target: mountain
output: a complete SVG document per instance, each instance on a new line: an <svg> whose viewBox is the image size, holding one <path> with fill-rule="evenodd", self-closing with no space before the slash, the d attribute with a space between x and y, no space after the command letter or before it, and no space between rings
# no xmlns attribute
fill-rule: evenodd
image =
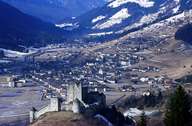
<svg viewBox="0 0 192 126"><path fill-rule="evenodd" d="M5 3L0 1L0 48L5 48L14 49L23 49L23 47L34 46L40 46L44 45L48 43L57 42L63 41L65 32L64 31L60 29L55 27L53 24L44 22L38 19L31 16L25 14L21 12L15 8Z"/></svg>
<svg viewBox="0 0 192 126"><path fill-rule="evenodd" d="M190 0L183 0L179 1L182 3L180 3L181 5L180 9L184 10L189 9L191 9L192 7L192 1Z"/></svg>
<svg viewBox="0 0 192 126"><path fill-rule="evenodd" d="M27 15L13 7L5 3L1 2L0 9L0 18L3 20L0 20L0 42L0 46L6 48L10 48L26 46L41 46L50 43L59 42L63 42L64 38L63 35L67 35L69 39L76 39L77 37L89 41L97 41L102 42L111 40L116 39L125 35L132 32L140 30L146 27L164 20L168 18L172 17L190 9L192 0L134 0L109 0L104 6L96 8L76 18L70 18L61 23L56 25L57 29L53 24L44 22L38 19L31 16ZM45 1L28 0L27 2L31 2L41 7L47 4L43 3L46 2L53 6L59 8L61 5L63 8L63 4L56 4L56 1L44 0ZM89 2L84 2L90 6L94 5L93 1ZM55 13L53 14L57 15L56 11L52 11ZM58 2L63 2L62 0L58 0ZM67 34L64 30L68 30ZM83 2L80 3L84 4Z"/></svg>
<svg viewBox="0 0 192 126"><path fill-rule="evenodd" d="M187 24L180 28L178 30L175 35L175 38L179 40L181 40L188 43L192 44L192 37L191 39L192 33L192 23L188 24Z"/></svg>
<svg viewBox="0 0 192 126"><path fill-rule="evenodd" d="M102 6L106 3L106 0L65 0L4 0L2 1L6 2L22 11L23 12L39 18L43 20L53 22L55 23L69 17L75 17L80 15L94 8L96 8Z"/></svg>
<svg viewBox="0 0 192 126"><path fill-rule="evenodd" d="M71 25L73 27L74 27L72 30L76 31L76 34L81 34L80 36L84 35L84 37L92 40L93 38L96 40L102 41L106 41L108 39L112 39L116 37L124 35L131 32L135 31L152 24L168 18L188 10L192 8L192 3L191 5L192 0L113 0L104 6L99 8L97 8L83 15L82 15L71 21ZM59 24L61 25L56 25L59 26L67 26L65 25ZM65 22L62 24L66 24L66 22ZM70 23L70 22L67 22L69 25Z"/></svg>

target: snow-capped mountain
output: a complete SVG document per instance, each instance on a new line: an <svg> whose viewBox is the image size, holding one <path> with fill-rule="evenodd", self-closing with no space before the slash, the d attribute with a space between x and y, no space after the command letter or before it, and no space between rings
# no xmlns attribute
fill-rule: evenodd
<svg viewBox="0 0 192 126"><path fill-rule="evenodd" d="M3 0L3 1L8 3L13 6L17 8L23 12L37 17L46 21L50 21L55 23L62 20L67 17L67 18L70 17L78 16L94 8L96 8L102 6L106 3L106 0L65 0Z"/></svg>
<svg viewBox="0 0 192 126"><path fill-rule="evenodd" d="M175 15L192 8L192 0L113 0L104 6L93 10L79 17L78 17L71 22L71 26L76 26L75 28L77 32L77 34L81 33L82 34L86 37L105 37L110 35L113 36L117 36L131 32L147 26L151 24L155 23L159 21ZM63 25L64 28L66 26L64 25ZM62 24L58 25L62 26Z"/></svg>

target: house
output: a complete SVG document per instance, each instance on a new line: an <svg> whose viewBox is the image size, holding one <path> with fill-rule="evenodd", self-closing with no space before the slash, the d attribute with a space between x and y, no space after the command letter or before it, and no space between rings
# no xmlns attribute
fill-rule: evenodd
<svg viewBox="0 0 192 126"><path fill-rule="evenodd" d="M15 82L15 77L11 76L0 76L0 87L8 87L12 88L16 87Z"/></svg>

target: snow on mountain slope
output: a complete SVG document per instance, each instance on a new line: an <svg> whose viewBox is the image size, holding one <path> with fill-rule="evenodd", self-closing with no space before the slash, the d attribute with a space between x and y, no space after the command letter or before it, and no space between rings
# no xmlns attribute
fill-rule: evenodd
<svg viewBox="0 0 192 126"><path fill-rule="evenodd" d="M65 23L61 24L57 24L54 26L62 28L66 27L70 26L69 27L74 25L71 23Z"/></svg>
<svg viewBox="0 0 192 126"><path fill-rule="evenodd" d="M24 53L22 52L16 51L5 49L0 48L1 51L3 51L5 56L11 58L17 58L15 57L19 58L17 57L22 57L33 54L34 53L35 53L35 51L33 52Z"/></svg>
<svg viewBox="0 0 192 126"><path fill-rule="evenodd" d="M154 1L146 0L116 0L114 1L107 6L114 8L118 7L122 5L131 2L129 3L134 3L138 4L142 7L147 7L145 8L152 7L154 5Z"/></svg>
<svg viewBox="0 0 192 126"><path fill-rule="evenodd" d="M116 24L120 24L122 21L122 20L126 19L131 16L128 12L128 9L124 8L122 9L111 17L110 16L109 20L101 24L96 24L93 28L93 29L97 28L98 29L103 29L108 28Z"/></svg>
<svg viewBox="0 0 192 126"><path fill-rule="evenodd" d="M76 18L76 19L72 21L80 26L76 29L75 29L77 34L80 32L83 36L87 37L91 36L92 39L93 37L94 36L106 36L119 36L122 34L126 34L133 31L138 30L149 25L160 21L168 18L184 11L192 8L191 4L192 0L112 0L107 4L103 7L97 8L83 15Z"/></svg>
<svg viewBox="0 0 192 126"><path fill-rule="evenodd" d="M92 20L92 23L95 23L105 18L105 16L99 16L95 18Z"/></svg>

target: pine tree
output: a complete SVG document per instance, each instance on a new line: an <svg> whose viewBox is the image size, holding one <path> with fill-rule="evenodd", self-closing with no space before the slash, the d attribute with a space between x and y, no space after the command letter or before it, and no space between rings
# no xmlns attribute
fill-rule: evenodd
<svg viewBox="0 0 192 126"><path fill-rule="evenodd" d="M139 126L147 126L147 118L145 114L145 113L144 111L140 117L140 119L138 125Z"/></svg>
<svg viewBox="0 0 192 126"><path fill-rule="evenodd" d="M171 96L169 100L167 105L165 117L164 121L166 126L190 126L190 120L191 116L190 111L191 106L190 105L190 100L188 95L185 91L182 86L179 86L176 90Z"/></svg>
<svg viewBox="0 0 192 126"><path fill-rule="evenodd" d="M0 58L4 57L4 51L1 51L0 49Z"/></svg>

